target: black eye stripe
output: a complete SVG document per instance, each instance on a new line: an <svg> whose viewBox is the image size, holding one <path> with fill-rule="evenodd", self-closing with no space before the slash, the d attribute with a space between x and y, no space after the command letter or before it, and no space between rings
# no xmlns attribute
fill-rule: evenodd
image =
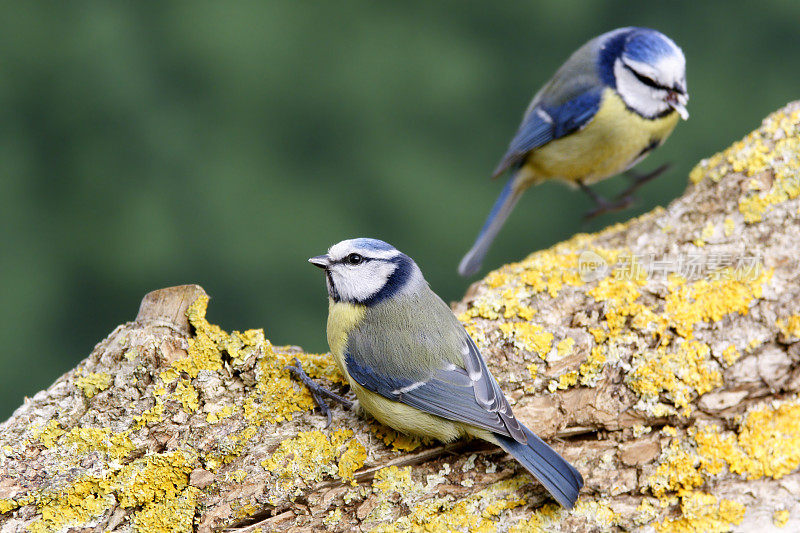
<svg viewBox="0 0 800 533"><path fill-rule="evenodd" d="M639 81L648 86L658 89L667 91L672 90L672 88L659 84L655 81L648 77L644 76L637 72L632 68L623 62L623 67L633 74Z"/></svg>
<svg viewBox="0 0 800 533"><path fill-rule="evenodd" d="M332 262L335 264L349 264L353 265L362 264L367 262L376 260L376 258L372 258L364 256L356 253L352 253ZM358 256L359 260L354 263L350 260L352 256Z"/></svg>

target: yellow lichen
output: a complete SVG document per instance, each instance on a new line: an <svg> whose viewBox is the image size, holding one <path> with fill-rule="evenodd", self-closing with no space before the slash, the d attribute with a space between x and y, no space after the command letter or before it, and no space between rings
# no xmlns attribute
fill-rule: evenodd
<svg viewBox="0 0 800 533"><path fill-rule="evenodd" d="M12 499L0 499L0 514L8 513L10 511L16 509L21 506L21 503L16 501Z"/></svg>
<svg viewBox="0 0 800 533"><path fill-rule="evenodd" d="M320 431L299 432L297 437L285 440L272 455L261 463L264 468L287 480L321 481L325 475L336 475L348 481L352 480L355 471L362 466L367 453L360 443L352 442L353 432L347 428L334 431L330 436Z"/></svg>
<svg viewBox="0 0 800 533"><path fill-rule="evenodd" d="M640 288L646 279L643 274L623 275L628 267L624 269L616 269L613 276L602 279L595 287L588 292L597 302L604 303L604 317L608 332L598 328L590 328L590 333L594 336L597 343L601 343L611 338L618 337L626 328L630 319L630 328L644 332L663 334L667 327L666 320L638 301L641 295ZM630 262L635 263L635 259L629 258Z"/></svg>
<svg viewBox="0 0 800 533"><path fill-rule="evenodd" d="M632 303L640 297L639 282L620 277L606 277L598 282L597 286L587 292L598 302L604 302L608 301L619 304L628 304Z"/></svg>
<svg viewBox="0 0 800 533"><path fill-rule="evenodd" d="M706 176L713 181L718 181L730 172L741 173L750 178L749 187L752 193L739 199L739 209L747 223L759 222L765 213L773 206L800 195L800 125L800 111L795 110L790 113L783 111L775 112L767 118L761 128L751 133L722 152L700 162L690 173L690 180L696 184Z"/></svg>
<svg viewBox="0 0 800 533"><path fill-rule="evenodd" d="M589 329L589 333L593 336L596 343L601 343L608 339L608 334L603 329L594 327Z"/></svg>
<svg viewBox="0 0 800 533"><path fill-rule="evenodd" d="M526 504L526 500L518 495L518 488L530 482L529 476L518 476L495 483L476 493L454 502L451 498L435 497L431 498L427 496L420 483L412 481L409 467L402 468L390 467L379 471L373 484L374 489L380 497L378 505L370 514L366 521L387 519L396 505L392 499L392 494L400 494L402 499L410 507L410 514L395 519L391 524L381 525L371 531L379 533L391 533L403 531L463 531L488 532L498 530L498 520L509 510ZM547 506L536 515L544 524L546 514L558 516L562 513L556 506ZM515 531L521 531L523 526L518 522Z"/></svg>
<svg viewBox="0 0 800 533"><path fill-rule="evenodd" d="M580 365L579 369L580 377L580 383L585 386L593 386L600 377L602 369L603 369L607 359L605 346L596 346L592 348L586 361Z"/></svg>
<svg viewBox="0 0 800 533"><path fill-rule="evenodd" d="M47 491L43 492L36 500L37 511L41 514L41 518L28 528L29 533L47 533L64 529L73 526L81 526L89 519L99 516L116 503L113 495L102 487L104 479L90 476L84 476L75 481L71 486L63 490Z"/></svg>
<svg viewBox="0 0 800 533"><path fill-rule="evenodd" d="M785 526L788 522L790 515L788 510L776 510L773 514L772 521L775 526L781 528Z"/></svg>
<svg viewBox="0 0 800 533"><path fill-rule="evenodd" d="M673 278L664 305L664 313L670 324L682 337L692 338L695 325L702 323L716 322L729 313L747 314L750 304L762 295L762 285L771 278L771 272L761 268L749 275L731 268L726 268L716 273L712 280L702 279L692 283L687 283L678 276Z"/></svg>
<svg viewBox="0 0 800 533"><path fill-rule="evenodd" d="M681 496L681 517L673 520L668 520L661 524L656 524L656 530L660 533L691 533L699 531L706 533L721 533L730 531L732 525L739 525L744 518L745 507L737 502L725 499L719 500L713 495L701 492L689 491Z"/></svg>
<svg viewBox="0 0 800 533"><path fill-rule="evenodd" d="M231 506L231 510L234 511L233 515L236 519L240 519L249 517L255 514L260 510L259 506L251 503L239 504L238 503Z"/></svg>
<svg viewBox="0 0 800 533"><path fill-rule="evenodd" d="M419 438L401 433L382 424L376 423L370 423L370 429L372 433L388 446L392 446L395 451L408 452L415 450L423 443Z"/></svg>
<svg viewBox="0 0 800 533"><path fill-rule="evenodd" d="M585 517L589 523L599 527L604 531L608 531L622 522L622 516L618 513L614 512L608 505L601 500L596 501L588 500L580 500L577 504L573 511L573 515Z"/></svg>
<svg viewBox="0 0 800 533"><path fill-rule="evenodd" d="M308 390L294 382L285 368L295 358L299 359L305 371L313 378L323 377L340 383L344 380L329 356L305 353L288 353L288 349L275 348L264 336L263 330L248 330L243 333L235 331L229 334L206 320L205 316L209 297L201 296L187 309L187 316L197 335L191 340L188 356L172 364L175 371L187 373L194 378L200 370L216 370L221 368L223 353L231 357L234 365L242 363L252 355L259 356L256 366L257 383L252 393L245 398L243 405L243 413L247 421L257 426L291 419L293 413L313 409L315 405Z"/></svg>
<svg viewBox="0 0 800 533"><path fill-rule="evenodd" d="M356 485L354 477L355 472L363 466L367 458L367 452L363 445L356 439L352 439L347 443L347 447L339 459L338 468L338 474L342 479L351 481L351 484Z"/></svg>
<svg viewBox="0 0 800 533"><path fill-rule="evenodd" d="M117 503L123 507L138 508L133 517L136 531L162 533L189 530L195 513L197 489L188 486L188 477L195 461L181 451L162 454L154 454L138 459L103 476L81 476L65 488L33 494L16 504L34 504L42 517L30 526L29 531L36 533L54 532L72 526L80 527L93 518L98 516Z"/></svg>
<svg viewBox="0 0 800 533"><path fill-rule="evenodd" d="M172 383L180 377L180 372L175 368L170 368L158 374L160 378L164 383L164 384L168 385Z"/></svg>
<svg viewBox="0 0 800 533"><path fill-rule="evenodd" d="M648 479L647 484L655 496L661 497L670 492L684 491L698 487L704 483L704 479L699 470L700 458L688 445L676 439L672 441L667 449L663 450L659 463L655 471Z"/></svg>
<svg viewBox="0 0 800 533"><path fill-rule="evenodd" d="M704 242L708 242L715 234L715 227L713 222L709 221L703 229L700 237Z"/></svg>
<svg viewBox="0 0 800 533"><path fill-rule="evenodd" d="M323 519L323 523L327 526L332 526L339 523L342 518L342 513L341 509L337 507L328 513L326 517Z"/></svg>
<svg viewBox="0 0 800 533"><path fill-rule="evenodd" d="M113 483L121 506L142 508L134 512L133 521L136 531L145 531L159 533L190 530L197 503L198 489L188 486L189 475L193 468L194 460L181 450L160 454L153 454L136 460L122 468Z"/></svg>
<svg viewBox="0 0 800 533"><path fill-rule="evenodd" d="M226 474L226 479L233 483L240 483L245 480L247 476L247 472L242 469L238 469L234 471Z"/></svg>
<svg viewBox="0 0 800 533"><path fill-rule="evenodd" d="M551 504L546 504L541 508L533 512L529 518L520 520L509 529L509 533L528 533L546 531L553 529L561 522L564 512L559 506Z"/></svg>
<svg viewBox="0 0 800 533"><path fill-rule="evenodd" d="M299 353L294 348L276 349L265 339L262 330L228 333L206 321L205 314L208 298L202 297L189 307L187 315L195 331L184 357L179 357L157 373L160 380L153 384L150 407L146 409L138 402L125 402L129 409L145 409L140 414L132 414L133 426L120 432L107 428L77 427L67 430L54 419L31 427L29 439L50 448L60 447L59 453L71 454L78 462L86 454L104 454L107 458L98 458L101 474L78 477L61 488L30 492L14 499L0 501L0 508L4 513L25 505L34 505L42 517L31 525L31 531L42 532L82 526L115 505L132 510L131 523L135 531L161 532L192 530L200 490L188 485L189 473L199 465L211 470L238 457L256 435L260 424L289 419L294 412L311 409L314 404L308 391L294 382L284 368L297 356L310 376L344 382L330 356ZM241 413L250 424L238 431L225 434L218 442L219 450L198 458L185 443L181 449L161 454L147 453L138 459L131 434L163 420L166 401L175 400L188 412L200 409L200 398L192 380L204 372L222 371L224 360L234 367L255 359L256 386L245 400ZM325 467L333 475L350 481L366 459L366 451L349 430L342 430L327 441L333 451L333 462ZM76 377L75 382L88 398L111 385L112 377L99 373ZM237 406L214 406L205 418L212 423L233 414ZM276 468L290 470L294 459L287 456L286 461ZM306 454L309 461L319 460L319 450L315 449ZM134 359L136 354L130 349L128 360ZM136 371L144 373L148 370L141 365Z"/></svg>
<svg viewBox="0 0 800 533"><path fill-rule="evenodd" d="M160 398L156 398L156 402L153 407L143 412L142 415L134 415L135 426L133 427L136 429L161 421L163 416L164 408L163 402Z"/></svg>
<svg viewBox="0 0 800 533"><path fill-rule="evenodd" d="M578 286L584 283L581 276L587 273L582 271L581 257L585 254L577 251L586 248L590 241L590 235L580 234L566 242L533 254L521 262L509 264L487 275L484 282L492 291L480 294L459 318L464 322L468 322L475 318L483 318L494 320L516 316L527 322L534 316L535 310L527 302L533 296L539 293L546 293L555 298L563 286ZM613 263L620 252L593 248L589 253L603 262Z"/></svg>
<svg viewBox="0 0 800 533"><path fill-rule="evenodd" d="M733 219L729 217L726 217L723 223L725 236L728 237L732 235L735 229L735 223Z"/></svg>
<svg viewBox="0 0 800 533"><path fill-rule="evenodd" d="M134 530L139 532L168 533L185 531L189 532L194 530L193 523L197 505L197 498L200 493L199 489L190 486L184 488L177 496L166 501L149 503L134 514L133 519Z"/></svg>
<svg viewBox="0 0 800 533"><path fill-rule="evenodd" d="M643 525L652 522L658 515L658 511L649 498L643 498L636 510L633 519L634 523L638 525Z"/></svg>
<svg viewBox="0 0 800 533"><path fill-rule="evenodd" d="M197 391L188 380L181 380L177 385L172 397L180 403L185 411L190 412L196 411L199 406L199 400Z"/></svg>
<svg viewBox="0 0 800 533"><path fill-rule="evenodd" d="M774 406L768 406L748 412L736 433L728 431L723 432L715 425L706 426L697 432L694 438L698 445L698 452L702 459L702 468L711 475L720 473L725 466L732 472L743 475L749 479L769 476L778 479L800 467L800 401L793 401Z"/></svg>
<svg viewBox="0 0 800 533"><path fill-rule="evenodd" d="M551 392L555 392L557 390L565 390L571 386L577 385L578 381L578 371L571 371L562 375L556 380L551 380L548 386L548 390Z"/></svg>
<svg viewBox="0 0 800 533"><path fill-rule="evenodd" d="M172 363L172 367L178 372L185 372L195 379L201 370L209 370L212 372L216 372L222 369L222 358L219 350L211 337L203 331L198 331L196 336L189 339L189 355Z"/></svg>
<svg viewBox="0 0 800 533"><path fill-rule="evenodd" d="M722 355L723 361L729 366L734 364L741 356L740 352L739 352L734 345L730 345L723 351Z"/></svg>
<svg viewBox="0 0 800 533"><path fill-rule="evenodd" d="M499 327L506 339L510 340L516 348L536 353L544 360L552 347L553 337L551 333L545 331L541 326L531 323L515 322L517 323L500 323Z"/></svg>
<svg viewBox="0 0 800 533"><path fill-rule="evenodd" d="M109 387L113 380L112 376L107 373L90 373L83 376L77 377L75 381L76 386L81 389L86 398L91 398L99 392L105 390Z"/></svg>
<svg viewBox="0 0 800 533"><path fill-rule="evenodd" d="M65 432L61 427L58 421L54 420L50 420L42 429L34 432L34 439L40 440L45 447L49 448L54 447L57 441Z"/></svg>
<svg viewBox="0 0 800 533"><path fill-rule="evenodd" d="M660 347L655 351L649 351L635 355L632 361L633 369L628 375L627 382L630 388L646 400L657 401L663 392L667 397L687 415L691 410L690 403L695 395L701 395L721 385L722 377L719 371L713 367L708 345L697 341L684 341L671 350L664 346Z"/></svg>
<svg viewBox="0 0 800 533"><path fill-rule="evenodd" d="M400 468L396 466L382 468L376 472L373 481L373 488L383 493L388 494L393 492L397 492L402 494L408 492L413 488L415 483L412 479L410 466Z"/></svg>
<svg viewBox="0 0 800 533"><path fill-rule="evenodd" d="M686 439L673 439L668 448L663 451L655 472L646 481L654 495L658 496L662 508L674 504L676 495L680 501L681 516L656 526L659 532L729 531L732 525L741 523L745 510L744 505L728 500L718 500L711 495L696 490L706 482L706 476L718 475L727 467L730 472L752 479L767 476L778 479L800 467L800 399L781 403L773 403L752 410L744 417L736 431L723 431L713 423L698 430L690 429ZM674 437L677 433L676 429L666 427L661 431Z"/></svg>
<svg viewBox="0 0 800 533"><path fill-rule="evenodd" d="M567 337L558 342L557 347L557 354L559 358L565 357L571 354L575 343L574 339L570 337Z"/></svg>
<svg viewBox="0 0 800 533"><path fill-rule="evenodd" d="M208 413L206 418L207 422L214 424L221 420L229 417L233 414L234 410L234 406L228 405L218 410Z"/></svg>
<svg viewBox="0 0 800 533"><path fill-rule="evenodd" d="M134 507L176 499L188 484L188 479L194 460L180 450L159 454L152 454L136 460L124 466L116 476L113 485L117 491L120 505L124 507Z"/></svg>
<svg viewBox="0 0 800 533"><path fill-rule="evenodd" d="M800 315L792 315L784 319L777 320L776 325L784 336L790 338L800 338Z"/></svg>
<svg viewBox="0 0 800 533"><path fill-rule="evenodd" d="M77 453L81 454L94 451L98 451L106 454L110 457L117 459L124 458L134 451L135 447L133 443L128 436L128 432L115 433L109 428L99 428L80 427L74 428L64 435L63 440L60 444L70 444L75 445Z"/></svg>

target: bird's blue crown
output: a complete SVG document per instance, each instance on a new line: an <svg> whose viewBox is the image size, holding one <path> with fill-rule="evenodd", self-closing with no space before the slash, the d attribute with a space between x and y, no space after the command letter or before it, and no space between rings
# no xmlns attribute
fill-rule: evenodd
<svg viewBox="0 0 800 533"><path fill-rule="evenodd" d="M385 251L391 251L396 250L393 246L389 244L384 241L378 239L368 238L357 238L352 241L353 245L359 248L364 250Z"/></svg>
<svg viewBox="0 0 800 533"><path fill-rule="evenodd" d="M661 58L675 54L678 50L677 46L665 35L653 29L638 27L629 27L609 33L607 40L602 45L599 57L599 72L603 82L612 87L616 87L616 81L614 77L614 62L623 55L632 60L650 64L658 62Z"/></svg>
<svg viewBox="0 0 800 533"><path fill-rule="evenodd" d="M658 31L645 28L634 28L632 32L629 34L624 47L624 54L631 59L646 63L656 63L661 58L675 54L677 46L667 37Z"/></svg>

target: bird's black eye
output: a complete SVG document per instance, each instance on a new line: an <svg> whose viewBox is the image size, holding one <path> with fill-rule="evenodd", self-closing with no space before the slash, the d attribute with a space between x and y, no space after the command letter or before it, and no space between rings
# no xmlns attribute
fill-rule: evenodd
<svg viewBox="0 0 800 533"><path fill-rule="evenodd" d="M360 255L356 253L350 253L346 258L346 262L351 265L357 265L363 262L363 257Z"/></svg>
<svg viewBox="0 0 800 533"><path fill-rule="evenodd" d="M649 77L641 74L629 66L627 64L623 63L624 68L631 72L640 82L652 88L665 90L670 88L668 88Z"/></svg>

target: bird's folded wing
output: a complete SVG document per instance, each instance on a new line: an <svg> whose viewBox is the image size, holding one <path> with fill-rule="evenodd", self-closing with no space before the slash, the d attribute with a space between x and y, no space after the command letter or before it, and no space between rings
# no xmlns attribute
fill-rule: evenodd
<svg viewBox="0 0 800 533"><path fill-rule="evenodd" d="M522 165L530 151L540 147L554 140L570 134L584 127L594 116L599 108L602 97L602 87L591 87L563 102L549 103L546 95L528 110L515 136L512 140L507 151L493 173L493 178L498 176L510 168Z"/></svg>
<svg viewBox="0 0 800 533"><path fill-rule="evenodd" d="M465 423L510 437L523 443L527 440L518 421L514 417L507 400L487 368L471 338L464 331L462 353L464 361L463 367L444 361L437 367L414 379L395 376L369 363L355 351L348 351L345 356L348 373L359 385L384 397L450 420Z"/></svg>

